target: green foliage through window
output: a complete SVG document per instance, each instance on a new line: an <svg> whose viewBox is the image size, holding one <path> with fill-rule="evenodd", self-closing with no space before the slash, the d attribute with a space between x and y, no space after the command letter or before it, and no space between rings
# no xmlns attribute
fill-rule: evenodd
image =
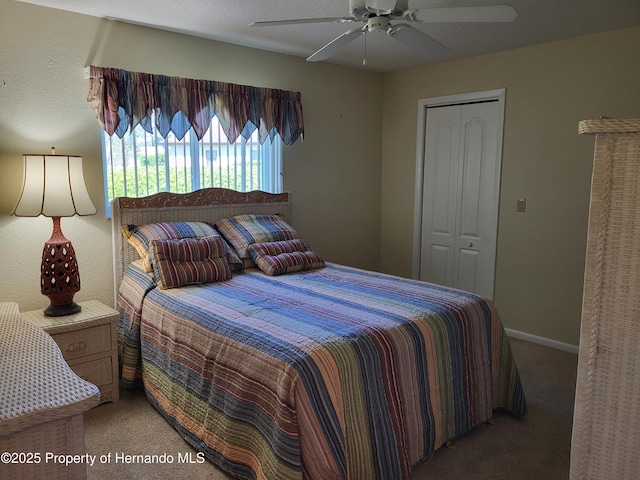
<svg viewBox="0 0 640 480"><path fill-rule="evenodd" d="M272 143L259 144L257 133L245 141L242 137L232 145L228 143L215 117L210 129L199 142L193 131L188 132L181 141L171 134L165 139L156 134L149 134L139 126L121 139L115 135L110 137L102 130L105 185L105 199L108 217L110 213L112 199L120 196L141 197L164 191L184 193L207 187L223 187L241 191L262 190L277 193L282 191L281 171L282 157L281 139L276 136Z"/></svg>

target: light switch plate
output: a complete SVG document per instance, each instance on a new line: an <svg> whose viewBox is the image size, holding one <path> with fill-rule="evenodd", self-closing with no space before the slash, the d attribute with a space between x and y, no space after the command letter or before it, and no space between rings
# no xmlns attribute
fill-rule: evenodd
<svg viewBox="0 0 640 480"><path fill-rule="evenodd" d="M516 213L517 212L525 212L526 210L526 198L519 198L517 201Z"/></svg>

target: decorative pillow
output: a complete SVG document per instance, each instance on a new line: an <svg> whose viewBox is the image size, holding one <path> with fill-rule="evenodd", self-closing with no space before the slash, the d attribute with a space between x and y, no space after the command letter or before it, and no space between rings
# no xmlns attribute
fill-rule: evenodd
<svg viewBox="0 0 640 480"><path fill-rule="evenodd" d="M220 238L224 245L226 252L226 256L231 272L238 272L244 270L244 263L242 259L238 255L234 248L216 231L216 235Z"/></svg>
<svg viewBox="0 0 640 480"><path fill-rule="evenodd" d="M203 222L160 222L141 226L131 225L121 226L121 232L128 243L131 244L140 256L144 263L144 271L150 274L153 270L149 248L151 240L179 239L190 238L201 238L213 236L219 236L219 234L213 226ZM242 261L229 246L227 253L229 263L234 266L233 271L242 270Z"/></svg>
<svg viewBox="0 0 640 480"><path fill-rule="evenodd" d="M226 257L225 247L220 236L212 236L214 237L155 240L150 241L150 252L157 283L162 290L186 285L221 281L231 279L231 272Z"/></svg>
<svg viewBox="0 0 640 480"><path fill-rule="evenodd" d="M323 267L326 263L313 251L312 251L304 241L300 239L293 240L259 243L252 244L248 247L248 251L251 257L261 270L268 275L273 276L293 272L314 269Z"/></svg>
<svg viewBox="0 0 640 480"><path fill-rule="evenodd" d="M300 237L296 231L278 215L245 214L220 220L215 225L218 230L235 249L241 259L251 259L247 250L248 246L254 243L259 243L281 241L286 240L299 239Z"/></svg>

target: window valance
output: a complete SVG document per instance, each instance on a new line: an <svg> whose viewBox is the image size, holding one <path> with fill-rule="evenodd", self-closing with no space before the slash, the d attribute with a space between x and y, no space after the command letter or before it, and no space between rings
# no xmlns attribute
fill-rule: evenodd
<svg viewBox="0 0 640 480"><path fill-rule="evenodd" d="M209 127L212 117L216 115L229 142L234 143L240 135L247 139L258 128L260 143L279 135L285 144L292 145L304 132L303 118L300 92L256 87L206 80L200 80L126 71L119 69L90 66L90 85L87 100L96 112L98 121L102 127L109 135L116 134L120 138L139 125L151 134L154 128L164 137L172 131L181 140L192 127L200 140ZM151 119L155 112L155 126Z"/></svg>

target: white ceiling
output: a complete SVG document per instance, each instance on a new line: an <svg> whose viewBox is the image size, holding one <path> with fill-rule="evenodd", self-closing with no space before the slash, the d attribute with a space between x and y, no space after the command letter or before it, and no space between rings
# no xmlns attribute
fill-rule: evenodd
<svg viewBox="0 0 640 480"><path fill-rule="evenodd" d="M68 0L19 0L25 2L103 18L109 18L275 52L284 53L306 58L334 38L357 25L352 23L327 23L263 27L250 27L251 22L283 19L349 16L348 0ZM481 23L419 24L418 28L448 48L446 55L436 61L457 59L577 36L632 26L640 25L640 0L409 0L409 8L472 6L503 4L511 5L519 15L512 23ZM413 67L428 63L416 53L383 33L372 33L358 38L328 61L336 64L382 72ZM366 42L366 66L362 65Z"/></svg>

